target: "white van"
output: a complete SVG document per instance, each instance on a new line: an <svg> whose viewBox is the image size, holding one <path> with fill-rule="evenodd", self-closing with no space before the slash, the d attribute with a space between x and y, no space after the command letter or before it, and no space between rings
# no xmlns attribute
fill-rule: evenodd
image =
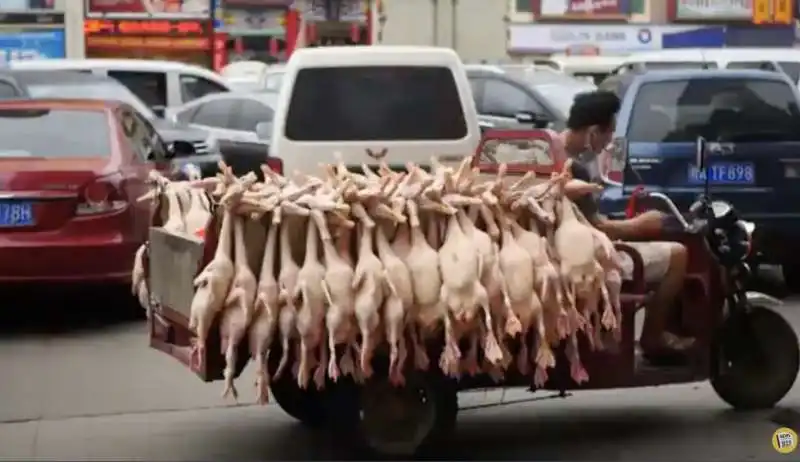
<svg viewBox="0 0 800 462"><path fill-rule="evenodd" d="M128 59L56 59L52 60L22 61L10 62L11 69L32 70L71 70L112 77L126 86L158 114L163 115L164 108L180 106L193 100L211 93L226 92L232 90L223 78L210 70L197 66L178 62L168 61Z"/></svg>
<svg viewBox="0 0 800 462"><path fill-rule="evenodd" d="M621 65L615 70L616 74L633 71L673 69L700 69L704 68L719 69L758 69L782 71L794 82L800 82L800 50L789 48L722 48L716 49L693 48L691 49L674 49L651 52L637 53L627 57Z"/></svg>
<svg viewBox="0 0 800 462"><path fill-rule="evenodd" d="M474 154L481 137L477 115L466 73L458 55L452 49L433 47L390 46L345 46L300 49L293 53L285 69L284 83L281 87L276 105L271 140L270 155L282 159L285 171L319 174L319 164L332 162L337 151L349 167L358 169L362 163L376 165L384 161L392 167L402 169L407 161L428 167L432 155L445 162L456 162Z"/></svg>
<svg viewBox="0 0 800 462"><path fill-rule="evenodd" d="M627 59L623 56L577 56L553 55L548 58L542 59L535 59L534 64L541 66L547 66L568 75L578 78L583 78L595 84L599 84L602 80L613 72L623 64Z"/></svg>

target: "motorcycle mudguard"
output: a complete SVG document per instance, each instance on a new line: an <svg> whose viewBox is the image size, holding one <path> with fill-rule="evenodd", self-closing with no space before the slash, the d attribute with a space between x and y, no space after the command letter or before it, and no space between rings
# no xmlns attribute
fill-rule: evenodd
<svg viewBox="0 0 800 462"><path fill-rule="evenodd" d="M784 304L781 300L761 292L753 291L746 291L746 298L749 304L753 306L759 306L767 308L776 308L781 306Z"/></svg>

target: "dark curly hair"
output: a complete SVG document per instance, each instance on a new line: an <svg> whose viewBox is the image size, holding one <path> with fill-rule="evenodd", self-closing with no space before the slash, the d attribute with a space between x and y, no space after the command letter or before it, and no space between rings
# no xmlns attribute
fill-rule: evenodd
<svg viewBox="0 0 800 462"><path fill-rule="evenodd" d="M620 110L620 100L613 92L602 90L595 90L595 91L580 93L576 95L567 120L567 127L571 130L580 130L588 128L595 125L604 130L611 128L615 114Z"/></svg>

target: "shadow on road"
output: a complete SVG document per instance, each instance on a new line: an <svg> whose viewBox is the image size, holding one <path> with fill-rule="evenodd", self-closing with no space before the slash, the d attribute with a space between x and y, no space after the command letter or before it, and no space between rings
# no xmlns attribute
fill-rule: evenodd
<svg viewBox="0 0 800 462"><path fill-rule="evenodd" d="M71 333L76 331L96 329L144 318L144 313L134 298L129 295L126 287L68 286L38 285L20 288L3 288L3 307L0 311L0 336L7 337L18 335Z"/></svg>
<svg viewBox="0 0 800 462"><path fill-rule="evenodd" d="M702 435L722 441L738 436L737 422L750 421L759 416L709 410L697 413L687 409L674 410L663 404L659 406L589 409L579 412L546 410L539 412L531 406L499 412L467 412L460 419L455 435L416 459L423 460L630 460L640 457L655 460L673 460L682 453L690 452L691 441ZM311 431L298 424L275 427L266 422L262 432L251 426L246 430L227 427L217 439L240 449L233 454L228 450L219 456L262 454L266 460L375 460L354 452L328 433ZM720 459L726 451L736 451L729 446L717 452L712 446L704 449L702 458ZM709 425L722 430L727 427L731 433L723 436L709 430Z"/></svg>

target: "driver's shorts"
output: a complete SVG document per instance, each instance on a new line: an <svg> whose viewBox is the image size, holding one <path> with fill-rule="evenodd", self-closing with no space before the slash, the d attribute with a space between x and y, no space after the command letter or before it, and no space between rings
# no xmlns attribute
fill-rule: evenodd
<svg viewBox="0 0 800 462"><path fill-rule="evenodd" d="M646 283L653 283L660 282L666 274L669 268L670 260L673 248L680 245L674 242L664 241L651 241L647 242L623 242L632 247L641 255L644 265L644 277ZM633 280L633 261L627 252L619 252L622 271L622 276L624 280Z"/></svg>

